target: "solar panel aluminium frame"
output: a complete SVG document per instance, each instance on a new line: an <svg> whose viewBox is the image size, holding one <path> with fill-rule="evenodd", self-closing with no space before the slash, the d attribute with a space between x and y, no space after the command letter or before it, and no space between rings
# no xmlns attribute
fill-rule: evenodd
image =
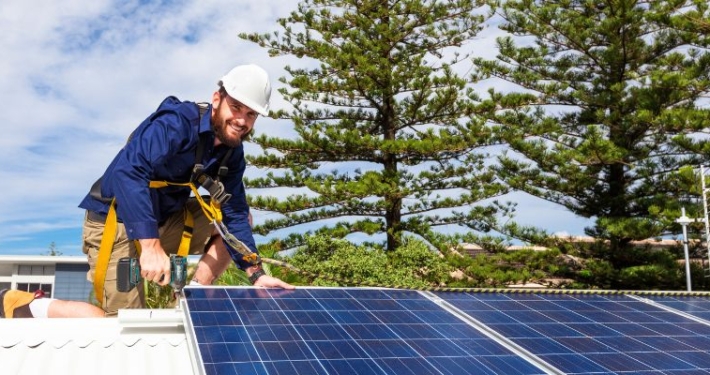
<svg viewBox="0 0 710 375"><path fill-rule="evenodd" d="M184 294L185 288L180 292L183 294L179 301L179 307L183 313L183 317L187 344L190 357L190 361L192 365L192 374L205 375L204 364L201 356L199 352L199 347L195 333L195 328L190 317L188 304Z"/></svg>

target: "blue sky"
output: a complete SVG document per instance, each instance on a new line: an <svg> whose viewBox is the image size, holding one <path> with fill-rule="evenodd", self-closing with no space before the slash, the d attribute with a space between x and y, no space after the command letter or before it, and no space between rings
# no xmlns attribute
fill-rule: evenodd
<svg viewBox="0 0 710 375"><path fill-rule="evenodd" d="M0 96L4 109L0 113L3 135L0 139L0 178L4 183L4 191L0 198L0 254L36 255L47 252L52 241L63 255L81 255L81 227L84 213L77 206L93 182L98 178L130 133L166 96L173 95L186 100L199 101L208 100L219 78L235 64L258 63L269 72L277 88L277 78L285 75L283 59L269 58L266 51L237 37L240 32L269 33L278 29L275 21L295 8L297 2L272 0L128 1L78 0L48 1L3 0L0 4L0 47L4 54L0 62ZM576 217L564 209L518 193L508 197L519 204L518 222L539 224L553 233L582 234L586 220ZM288 129L269 119L259 119L255 132L287 133ZM475 46L490 53L497 30L489 29L482 33ZM274 91L272 109L285 108L283 99ZM260 173L252 167L246 173Z"/></svg>

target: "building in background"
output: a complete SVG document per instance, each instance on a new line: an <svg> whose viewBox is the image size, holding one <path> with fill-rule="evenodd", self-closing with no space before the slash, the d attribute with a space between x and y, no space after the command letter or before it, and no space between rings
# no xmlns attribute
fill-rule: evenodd
<svg viewBox="0 0 710 375"><path fill-rule="evenodd" d="M33 292L39 289L43 290L48 297L66 300L89 301L92 291L92 284L86 280L86 275L89 268L86 257L82 256L12 256L0 255L0 289L15 289Z"/></svg>

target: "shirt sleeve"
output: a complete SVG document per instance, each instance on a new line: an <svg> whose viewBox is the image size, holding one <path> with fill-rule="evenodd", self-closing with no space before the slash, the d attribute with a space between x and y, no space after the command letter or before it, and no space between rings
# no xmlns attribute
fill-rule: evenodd
<svg viewBox="0 0 710 375"><path fill-rule="evenodd" d="M246 165L243 149L240 147L234 151L227 176L222 180L225 186L225 190L233 195L222 207L223 221L232 235L241 241L254 252L258 254L252 231L248 221L249 209L246 198L245 188L242 180ZM237 264L242 270L252 265L248 262L241 260Z"/></svg>
<svg viewBox="0 0 710 375"><path fill-rule="evenodd" d="M175 111L164 110L156 112L140 126L136 130L118 156L113 171L106 182L112 187L117 204L117 210L125 225L129 239L159 238L158 223L156 216L158 210L157 201L152 195L157 193L149 187L149 183L153 179L156 166L163 164L177 153L185 139L190 139L189 131L192 127L187 124L188 120Z"/></svg>

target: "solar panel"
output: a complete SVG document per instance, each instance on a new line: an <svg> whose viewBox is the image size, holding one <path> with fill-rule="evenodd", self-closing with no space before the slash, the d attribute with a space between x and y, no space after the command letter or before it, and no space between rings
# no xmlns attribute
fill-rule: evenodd
<svg viewBox="0 0 710 375"><path fill-rule="evenodd" d="M664 296L654 296L650 297L645 297L654 302L694 316L710 322L710 299L706 298L689 296L674 297Z"/></svg>
<svg viewBox="0 0 710 375"><path fill-rule="evenodd" d="M710 372L710 327L707 323L691 319L638 299L626 296L554 294L437 293L437 296L534 354L547 363L568 374L697 374ZM660 303L707 318L709 304L707 299L688 299L658 298Z"/></svg>
<svg viewBox="0 0 710 375"><path fill-rule="evenodd" d="M643 297L616 295L529 293L435 293L369 288L300 288L294 291L236 287L186 288L184 306L197 372L204 374L246 373L251 374L514 374L710 374L710 299L698 297Z"/></svg>
<svg viewBox="0 0 710 375"><path fill-rule="evenodd" d="M358 288L300 288L295 290L261 289L235 287L189 288L185 288L185 310L190 331L194 333L191 337L197 371L203 374L449 374L542 374L546 372L531 363L529 358L522 357L416 291Z"/></svg>

